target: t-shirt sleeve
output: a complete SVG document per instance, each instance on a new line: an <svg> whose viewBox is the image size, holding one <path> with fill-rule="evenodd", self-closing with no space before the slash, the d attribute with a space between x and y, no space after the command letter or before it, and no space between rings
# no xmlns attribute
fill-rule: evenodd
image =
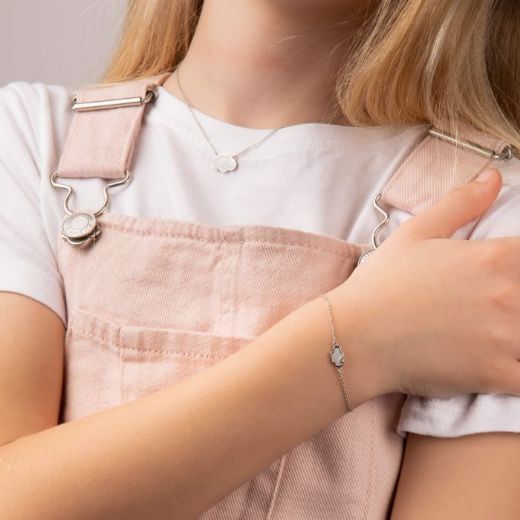
<svg viewBox="0 0 520 520"><path fill-rule="evenodd" d="M451 397L433 398L414 396L407 396L399 420L397 431L401 436L406 437L407 432L438 437L456 437L469 434L489 432L520 432L520 397L507 394L464 394ZM496 164L503 177L503 186L493 206L478 220L468 238L473 239L495 238L511 236L520 236L520 160L515 158L503 165Z"/></svg>
<svg viewBox="0 0 520 520"><path fill-rule="evenodd" d="M52 125L52 96L49 89L43 84L17 81L3 85L0 90L0 291L8 291L28 296L50 308L65 322L66 318L62 279L58 271L55 254L47 228L40 195L43 175L47 175L49 143L55 143Z"/></svg>

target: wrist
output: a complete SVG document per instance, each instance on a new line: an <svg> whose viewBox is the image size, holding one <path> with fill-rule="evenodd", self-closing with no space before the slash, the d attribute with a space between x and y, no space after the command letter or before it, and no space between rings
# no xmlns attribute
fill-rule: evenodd
<svg viewBox="0 0 520 520"><path fill-rule="evenodd" d="M343 376L351 408L353 409L367 401L376 397L393 391L389 371L377 346L371 341L368 332L373 324L373 317L365 314L356 306L355 299L345 294L344 287L340 286L326 293L331 304L334 317L336 341L344 352ZM323 298L321 303L325 305Z"/></svg>

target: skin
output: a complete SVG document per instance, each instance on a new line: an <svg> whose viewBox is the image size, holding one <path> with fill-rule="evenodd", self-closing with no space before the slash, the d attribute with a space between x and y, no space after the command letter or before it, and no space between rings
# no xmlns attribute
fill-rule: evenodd
<svg viewBox="0 0 520 520"><path fill-rule="evenodd" d="M330 347L330 330L324 301L315 298L294 311L235 354L208 369L160 391L82 419L57 426L63 366L64 327L58 316L45 306L23 295L0 292L0 518L7 520L34 518L45 520L101 518L120 519L194 518L272 461L345 414L345 404L334 368L323 360ZM433 395L471 391L520 393L519 347L514 340L520 333L517 317L520 310L520 239L508 238L479 241L447 240L455 230L488 210L502 186L496 170L488 184L472 183L452 192L430 210L405 222L348 280L328 293L335 312L338 342L348 348L348 388L352 407L390 391L410 391ZM328 37L317 43L323 24L341 12L348 15L349 2L327 0L325 10L312 1L300 2L245 2L206 0L199 30L185 65L185 87L197 109L232 123L260 128L315 118L329 105L330 81L325 76L332 40ZM520 511L513 482L520 446L517 435L483 434L453 440L411 436L407 444L393 518L490 518L489 512L498 506L501 519L518 518ZM299 45L308 41L312 51L295 59L296 46L287 37L300 28ZM411 312L418 318L406 328L394 325L406 322ZM432 281L443 279L451 291L443 291ZM384 292L377 280L394 280ZM386 321L372 319L385 309ZM284 39L273 51L274 40ZM211 79L213 89L203 87ZM240 430L240 438L229 434Z"/></svg>
<svg viewBox="0 0 520 520"><path fill-rule="evenodd" d="M375 7L375 2L328 0L317 2L313 0L298 1L252 0L241 2L211 0L205 1L195 34L182 66L182 85L190 99L198 109L212 116L236 125L257 128L273 128L287 124L322 120L326 111L334 111L334 79L345 58L346 47L365 16ZM163 86L182 99L174 78L170 77ZM324 117L330 123L347 123L342 114Z"/></svg>
<svg viewBox="0 0 520 520"><path fill-rule="evenodd" d="M490 519L511 520L519 518L520 508L520 487L517 470L520 466L520 454L518 434L501 432L442 439L426 436L411 435L408 440L395 503L390 520L452 520L469 519L486 520Z"/></svg>

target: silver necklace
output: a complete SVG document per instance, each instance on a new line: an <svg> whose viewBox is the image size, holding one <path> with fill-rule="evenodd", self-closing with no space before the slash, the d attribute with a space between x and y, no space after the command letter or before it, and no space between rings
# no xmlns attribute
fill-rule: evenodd
<svg viewBox="0 0 520 520"><path fill-rule="evenodd" d="M271 130L265 135L255 142L243 149L233 154L224 154L219 152L214 145L199 121L187 96L182 87L179 76L179 66L176 67L175 73L177 85L192 116L199 129L212 150L214 155L210 162L210 166L219 173L228 173L238 168L238 158L257 147L278 131L284 128L305 124L316 123L322 123L326 121L307 121L300 123L284 125Z"/></svg>

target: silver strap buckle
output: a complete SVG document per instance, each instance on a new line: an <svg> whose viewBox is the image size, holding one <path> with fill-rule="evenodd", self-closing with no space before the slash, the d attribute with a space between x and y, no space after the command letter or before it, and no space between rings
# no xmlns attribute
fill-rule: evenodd
<svg viewBox="0 0 520 520"><path fill-rule="evenodd" d="M506 145L499 151L484 147L476 143L466 140L456 138L431 126L428 130L429 134L441 140L455 145L459 145L482 156L495 160L509 160L514 156L513 150L511 145Z"/></svg>
<svg viewBox="0 0 520 520"><path fill-rule="evenodd" d="M118 108L139 106L150 102L157 98L157 84L151 84L147 86L145 97L138 96L134 97L101 100L84 102L77 102L77 96L72 97L72 110L79 112L101 110Z"/></svg>
<svg viewBox="0 0 520 520"><path fill-rule="evenodd" d="M71 245L79 247L85 247L95 240L100 235L101 231L98 225L96 217L100 215L109 205L109 199L108 190L113 187L120 185L125 184L131 180L131 175L129 170L125 170L125 178L104 185L104 198L102 206L98 210L78 211L71 210L68 205L69 199L73 192L72 186L55 181L59 176L59 171L54 171L50 177L50 182L54 187L66 190L67 194L64 200L63 205L66 214L62 222L61 233L62 238Z"/></svg>

